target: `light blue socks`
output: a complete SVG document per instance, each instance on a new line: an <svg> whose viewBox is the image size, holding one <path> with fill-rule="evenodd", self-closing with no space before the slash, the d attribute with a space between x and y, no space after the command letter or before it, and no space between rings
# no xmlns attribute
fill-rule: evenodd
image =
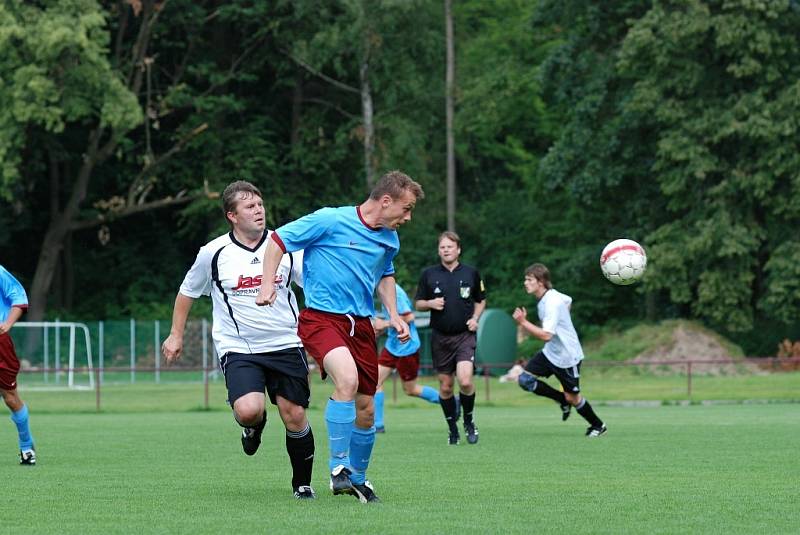
<svg viewBox="0 0 800 535"><path fill-rule="evenodd" d="M24 405L19 411L11 413L11 419L15 424L17 428L19 437L19 445L20 451L27 451L33 449L33 440L29 426L29 415L27 405Z"/></svg>

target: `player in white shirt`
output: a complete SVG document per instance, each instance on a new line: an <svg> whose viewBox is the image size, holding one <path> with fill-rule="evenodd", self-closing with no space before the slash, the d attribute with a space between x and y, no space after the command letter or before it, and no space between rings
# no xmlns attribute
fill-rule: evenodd
<svg viewBox="0 0 800 535"><path fill-rule="evenodd" d="M193 265L186 275L175 300L170 336L162 343L162 351L168 362L180 358L186 321L194 299L206 294L212 297L213 323L212 336L226 382L228 397L236 420L243 429L241 441L246 455L255 455L267 420L265 389L286 427L286 447L293 469L292 486L297 499L315 498L311 483L314 452L314 437L305 413L310 397L307 357L297 333L298 303L290 285L294 283L302 286L302 251L284 255L272 283L278 295L273 307L259 307L254 303L262 282L262 260L270 232L265 228L265 215L260 191L247 181L236 181L227 186L223 193L223 211L232 231L213 240L201 248Z"/></svg>
<svg viewBox="0 0 800 535"><path fill-rule="evenodd" d="M590 425L585 435L592 438L601 436L607 432L606 425L598 418L590 404L580 393L580 368L584 355L578 336L571 320L570 309L572 298L555 290L552 286L549 270L542 264L537 263L528 267L525 273L524 286L527 293L535 295L538 300L537 310L542 326L540 327L527 320L527 310L523 307L516 308L512 316L526 332L546 342L543 349L530 359L518 379L520 387L535 394L552 399L560 405L562 410L562 420L566 420L570 415L571 407L575 407L577 411ZM549 377L554 374L562 384L563 392L554 389L537 377Z"/></svg>

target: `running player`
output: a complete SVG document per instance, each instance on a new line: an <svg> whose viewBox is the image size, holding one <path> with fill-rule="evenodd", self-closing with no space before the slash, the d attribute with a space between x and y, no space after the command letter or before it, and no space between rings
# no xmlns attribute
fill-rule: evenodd
<svg viewBox="0 0 800 535"><path fill-rule="evenodd" d="M437 390L428 386L420 386L417 382L419 367L419 356L420 340L414 321L414 316L411 302L406 293L400 286L396 284L397 306L398 314L409 325L410 339L407 343L401 343L398 339L398 332L392 328L387 320L388 314L384 306L382 312L382 317L376 317L372 322L378 335L386 330L387 336L385 345L378 359L379 373L377 390L375 396L375 425L377 433L385 433L384 416L384 394L383 385L393 369L397 369L402 381L403 389L406 395L420 398L435 404L439 404L439 395Z"/></svg>
<svg viewBox="0 0 800 535"><path fill-rule="evenodd" d="M256 187L246 181L235 181L223 191L223 211L232 231L213 240L200 249L194 264L186 275L175 301L170 335L161 346L167 361L178 359L182 353L185 324L194 299L210 294L212 298L213 320L212 335L225 379L234 418L243 429L241 440L246 455L255 455L267 420L265 389L283 421L286 431L286 448L293 469L292 484L295 498L312 500L315 496L311 483L314 449L313 434L305 413L309 403L308 363L302 344L296 333L298 310L297 300L289 284L293 282L302 286L302 250L278 258L278 268L268 280L268 286L280 296L273 308L256 307L255 298L262 284L261 262L270 231L266 230L262 195Z"/></svg>
<svg viewBox="0 0 800 535"><path fill-rule="evenodd" d="M29 426L29 414L27 405L21 400L18 394L16 381L20 366L9 331L27 309L28 305L27 295L23 287L15 277L0 265L0 392L5 403L11 412L11 419L17 427L21 465L36 465L36 457L34 443Z"/></svg>
<svg viewBox="0 0 800 535"><path fill-rule="evenodd" d="M330 374L334 384L334 391L327 404L325 413L330 451L331 488L334 494L353 494L363 503L380 501L365 476L375 440L374 399L378 378L378 368L375 335L370 319L375 313L373 298L376 289L388 313L390 325L397 330L400 342L408 342L410 335L408 326L397 313L393 260L399 249L400 244L396 229L410 220L415 204L424 194L420 185L398 170L382 176L366 200L358 206L323 208L279 228L272 234L265 253L263 280L272 280L283 253L304 249L304 290L306 307L300 314L298 333L309 353L318 362L323 379ZM262 285L256 303L274 306L278 301L277 291L270 285Z"/></svg>
<svg viewBox="0 0 800 535"><path fill-rule="evenodd" d="M526 268L524 286L527 293L535 295L538 300L537 310L542 326L540 327L527 320L527 310L523 307L516 308L512 316L526 332L546 342L542 350L529 360L524 371L517 379L520 387L537 395L550 398L560 405L564 422L568 418L572 407L590 424L585 434L591 438L603 436L607 431L606 425L598 418L590 404L580 393L580 368L584 354L570 315L571 297L561 293L553 288L550 278L550 273L545 265L537 263ZM561 384L563 392L556 390L537 378L555 375Z"/></svg>

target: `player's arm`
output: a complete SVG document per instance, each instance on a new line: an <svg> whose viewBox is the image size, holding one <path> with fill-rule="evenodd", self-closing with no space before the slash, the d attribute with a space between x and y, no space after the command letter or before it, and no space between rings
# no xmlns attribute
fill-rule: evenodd
<svg viewBox="0 0 800 535"><path fill-rule="evenodd" d="M523 328L523 330L535 337L546 342L552 338L553 334L534 324L527 319L527 312L525 307L517 307L512 315L513 319Z"/></svg>
<svg viewBox="0 0 800 535"><path fill-rule="evenodd" d="M193 304L194 299L179 292L176 297L173 311L171 331L169 335L162 345L161 350L168 362L179 359L182 353L185 328L189 313Z"/></svg>
<svg viewBox="0 0 800 535"><path fill-rule="evenodd" d="M20 306L12 305L8 313L6 320L0 326L0 334L4 334L9 332L13 326L22 315L24 311L24 308Z"/></svg>
<svg viewBox="0 0 800 535"><path fill-rule="evenodd" d="M480 302L476 302L474 305L473 315L468 319L466 323L469 330L473 332L477 331L479 323L479 319L486 307L486 299Z"/></svg>
<svg viewBox="0 0 800 535"><path fill-rule="evenodd" d="M268 305L271 306L274 302L277 296L274 283L277 270L285 251L276 232L272 234L266 247L264 255L262 278L262 283L258 294L256 298L256 304L260 306Z"/></svg>
<svg viewBox="0 0 800 535"><path fill-rule="evenodd" d="M384 276L379 283L377 288L380 298L386 309L390 326L396 330L398 335L398 340L403 343L407 342L410 338L410 330L408 325L399 315L397 311L397 302L395 280L393 276Z"/></svg>

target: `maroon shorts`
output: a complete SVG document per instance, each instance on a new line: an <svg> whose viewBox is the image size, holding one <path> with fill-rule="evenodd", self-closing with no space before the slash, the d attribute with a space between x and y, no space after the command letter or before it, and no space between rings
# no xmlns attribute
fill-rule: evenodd
<svg viewBox="0 0 800 535"><path fill-rule="evenodd" d="M378 358L378 364L385 367L392 368L396 368L402 381L411 381L417 379L419 368L419 351L407 356L399 357L393 355L384 348Z"/></svg>
<svg viewBox="0 0 800 535"><path fill-rule="evenodd" d="M306 308L299 313L298 333L308 354L313 357L320 367L322 378L326 377L323 361L326 355L335 348L344 347L348 349L354 360L358 373L358 393L373 396L376 391L378 376L377 350L374 330L369 318L325 312Z"/></svg>
<svg viewBox="0 0 800 535"><path fill-rule="evenodd" d="M20 364L16 354L12 339L8 333L0 334L0 387L4 390L15 390L17 387L16 379L20 368Z"/></svg>

